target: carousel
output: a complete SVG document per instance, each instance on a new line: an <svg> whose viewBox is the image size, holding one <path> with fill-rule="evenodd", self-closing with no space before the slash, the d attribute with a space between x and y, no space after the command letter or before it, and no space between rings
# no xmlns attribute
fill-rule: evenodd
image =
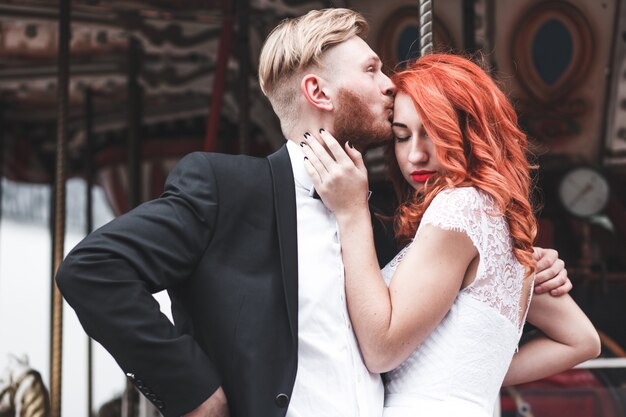
<svg viewBox="0 0 626 417"><path fill-rule="evenodd" d="M0 417L70 416L61 400L78 385L85 388L85 416L157 417L159 413L118 370L124 390L105 402L95 403L93 393L99 377L94 372L93 342L88 342L82 380L63 380L64 320L63 302L52 277L69 248L66 239L67 217L75 201L67 195L68 180L84 181L83 234L94 230L93 188L100 189L112 216L123 214L142 202L159 197L168 171L188 152L203 151L266 156L285 142L277 119L259 87L256 72L259 52L266 35L280 20L324 7L347 7L360 11L372 24L368 41L390 72L410 58L436 50L466 54L483 63L513 99L538 164L537 197L540 202L538 246L557 248L574 285L573 296L599 330L603 344L602 356L567 372L536 382L501 390L500 416L626 417L626 125L626 0L395 0L387 2L372 0L135 0L0 0L0 156L2 216L16 216L14 194L2 189L8 184L33 184L50 190L43 205L50 232L48 288L51 302L40 320L49 328L47 369L29 366L27 345L17 351L0 350L0 370ZM392 214L392 191L386 181L382 149L372 149L366 157L375 204ZM0 329L9 315L20 315L0 299ZM2 333L0 340L18 339L32 330L25 325L18 334ZM19 279L9 272L0 275L0 294L11 280ZM19 308L30 308L25 298Z"/></svg>

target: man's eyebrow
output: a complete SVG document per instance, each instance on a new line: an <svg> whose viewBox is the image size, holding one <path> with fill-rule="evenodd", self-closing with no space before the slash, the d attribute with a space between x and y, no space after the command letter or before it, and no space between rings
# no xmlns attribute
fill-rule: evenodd
<svg viewBox="0 0 626 417"><path fill-rule="evenodd" d="M403 128L408 128L406 124L398 122L393 122L392 125L393 128L395 126Z"/></svg>
<svg viewBox="0 0 626 417"><path fill-rule="evenodd" d="M380 59L377 55L371 55L373 56L369 56L365 61L367 63L369 63L374 62L374 63L382 65L382 61Z"/></svg>

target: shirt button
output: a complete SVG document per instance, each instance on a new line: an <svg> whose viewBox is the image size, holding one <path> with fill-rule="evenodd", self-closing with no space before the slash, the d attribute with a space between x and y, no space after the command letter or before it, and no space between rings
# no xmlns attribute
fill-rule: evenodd
<svg viewBox="0 0 626 417"><path fill-rule="evenodd" d="M281 393L277 395L275 399L275 403L278 407L282 408L286 408L289 403L289 397L287 394Z"/></svg>

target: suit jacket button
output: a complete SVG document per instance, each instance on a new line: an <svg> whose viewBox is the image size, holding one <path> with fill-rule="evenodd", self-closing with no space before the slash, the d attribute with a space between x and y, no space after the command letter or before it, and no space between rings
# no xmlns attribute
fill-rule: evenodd
<svg viewBox="0 0 626 417"><path fill-rule="evenodd" d="M281 393L277 395L275 399L275 403L278 407L282 408L286 408L288 406L289 402L289 396L283 393Z"/></svg>
<svg viewBox="0 0 626 417"><path fill-rule="evenodd" d="M157 407L158 409L163 410L165 407L164 402L160 400L156 400L154 403Z"/></svg>

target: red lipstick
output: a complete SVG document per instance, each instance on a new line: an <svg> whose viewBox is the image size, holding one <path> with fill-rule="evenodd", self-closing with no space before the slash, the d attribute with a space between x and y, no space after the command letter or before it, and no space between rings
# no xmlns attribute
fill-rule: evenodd
<svg viewBox="0 0 626 417"><path fill-rule="evenodd" d="M416 182L422 183L429 179L434 173L435 175L435 171L420 170L416 170L416 171L411 172L411 178Z"/></svg>

